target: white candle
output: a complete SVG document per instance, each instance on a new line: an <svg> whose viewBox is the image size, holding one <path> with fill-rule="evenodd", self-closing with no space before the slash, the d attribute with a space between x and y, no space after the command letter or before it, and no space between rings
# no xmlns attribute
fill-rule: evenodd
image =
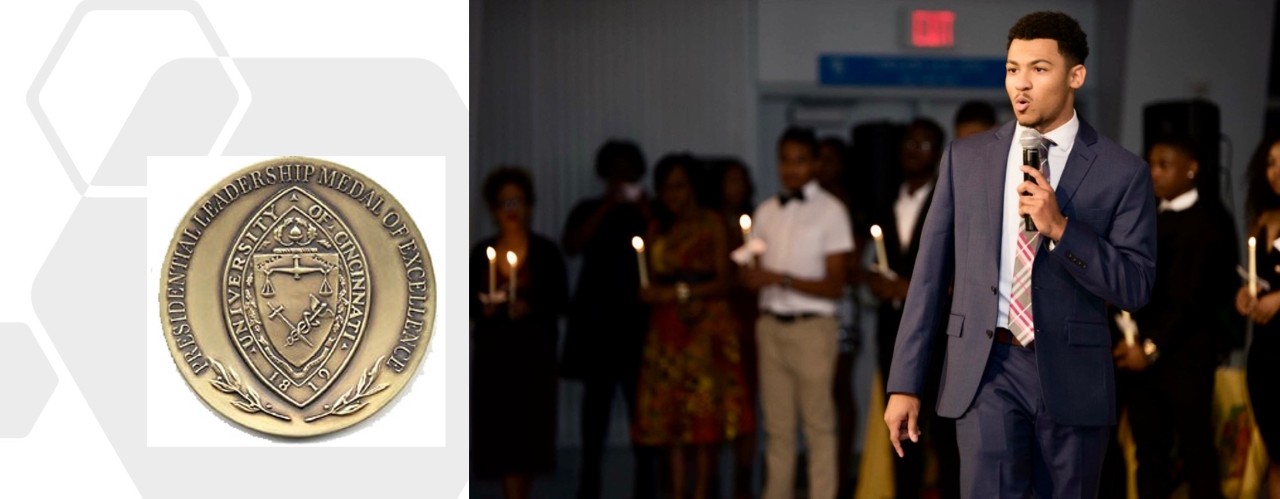
<svg viewBox="0 0 1280 499"><path fill-rule="evenodd" d="M633 249L635 249L637 258L640 283L642 288L647 288L649 285L649 279L646 260L644 254L645 248L643 239L636 235L632 240Z"/></svg>
<svg viewBox="0 0 1280 499"><path fill-rule="evenodd" d="M510 270L509 293L509 302L512 307L516 300L516 296L518 276L518 259L514 251L508 251L506 255L511 271Z"/></svg>
<svg viewBox="0 0 1280 499"><path fill-rule="evenodd" d="M881 272L887 273L889 270L887 259L887 254L883 238L883 230L877 225L872 225L870 231L874 239L878 266Z"/></svg>
<svg viewBox="0 0 1280 499"><path fill-rule="evenodd" d="M486 253L489 264L489 285L488 292L491 299L496 292L496 266L495 262L496 258L496 250L492 247L486 247Z"/></svg>
<svg viewBox="0 0 1280 499"><path fill-rule="evenodd" d="M1123 326L1122 331L1126 344L1132 346L1136 344L1136 331L1133 324L1130 312L1126 311L1121 312Z"/></svg>
<svg viewBox="0 0 1280 499"><path fill-rule="evenodd" d="M1248 239L1248 268L1249 274L1248 287L1250 295L1255 298L1257 297L1258 286L1257 283L1256 240L1255 236Z"/></svg>
<svg viewBox="0 0 1280 499"><path fill-rule="evenodd" d="M742 232L744 245L750 241L750 237L752 225L752 221L750 215L744 214L739 217L739 222ZM756 258L754 254L747 262L747 267L754 267Z"/></svg>

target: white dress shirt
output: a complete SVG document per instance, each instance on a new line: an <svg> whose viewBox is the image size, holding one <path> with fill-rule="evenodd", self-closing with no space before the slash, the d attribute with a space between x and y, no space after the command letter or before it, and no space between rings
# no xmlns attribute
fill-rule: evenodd
<svg viewBox="0 0 1280 499"><path fill-rule="evenodd" d="M763 239L767 246L760 258L761 268L805 280L822 280L826 273L826 259L828 255L853 251L854 245L848 216L844 204L835 197L819 187L817 181L810 181L802 187L804 200L791 200L784 207L775 195L761 203L755 212L751 237ZM837 300L803 293L778 285L772 285L761 289L759 304L763 311L784 314L810 313L831 316L836 312Z"/></svg>
<svg viewBox="0 0 1280 499"><path fill-rule="evenodd" d="M1004 205L1001 236L1001 255L999 271L998 306L997 326L1007 328L1011 298L1012 276L1015 259L1017 239L1024 226L1023 217L1018 214L1019 194L1015 188L1023 182L1022 163L1022 149L1019 139L1027 128L1016 124L1007 160ZM1043 134L1044 138L1053 141L1054 145L1049 147L1049 173L1048 180L1051 187L1056 189L1057 184L1065 168L1079 128L1078 116L1073 109L1072 119L1055 129Z"/></svg>
<svg viewBox="0 0 1280 499"><path fill-rule="evenodd" d="M920 216L924 205L931 194L935 183L931 181L919 188L913 193L909 192L906 181L901 185L897 199L893 207L900 249L905 252L910 246L914 235L914 229Z"/></svg>

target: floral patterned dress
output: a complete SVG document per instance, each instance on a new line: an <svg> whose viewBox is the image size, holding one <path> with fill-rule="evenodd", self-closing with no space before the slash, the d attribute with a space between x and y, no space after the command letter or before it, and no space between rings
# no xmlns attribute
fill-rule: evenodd
<svg viewBox="0 0 1280 499"><path fill-rule="evenodd" d="M738 324L732 312L727 295L693 297L685 303L659 303L652 306L650 323L637 390L637 411L632 428L632 438L640 445L706 444L730 440L745 432L755 431L754 408L750 406L740 353ZM669 285L679 281L692 285L715 280L718 260L725 258L725 226L718 215L706 211L686 221L677 221L667 233L651 235L648 256L654 284Z"/></svg>

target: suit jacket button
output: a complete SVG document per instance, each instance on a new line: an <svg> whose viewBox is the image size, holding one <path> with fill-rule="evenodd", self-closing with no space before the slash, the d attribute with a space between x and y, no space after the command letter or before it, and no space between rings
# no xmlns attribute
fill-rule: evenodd
<svg viewBox="0 0 1280 499"><path fill-rule="evenodd" d="M998 287L996 286L991 286L991 292L994 294L998 294Z"/></svg>
<svg viewBox="0 0 1280 499"><path fill-rule="evenodd" d="M988 338L992 338L994 334L993 330L989 330L991 329L985 331L986 335Z"/></svg>

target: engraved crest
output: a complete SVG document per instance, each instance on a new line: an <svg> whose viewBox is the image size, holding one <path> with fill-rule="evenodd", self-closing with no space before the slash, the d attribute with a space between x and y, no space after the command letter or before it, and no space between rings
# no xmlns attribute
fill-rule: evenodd
<svg viewBox="0 0 1280 499"><path fill-rule="evenodd" d="M256 377L294 405L304 407L325 391L343 370L355 352L364 331L371 290L364 251L341 215L304 189L290 186L270 198L254 211L239 232L227 260L222 282L226 303L225 316L233 342Z"/></svg>

